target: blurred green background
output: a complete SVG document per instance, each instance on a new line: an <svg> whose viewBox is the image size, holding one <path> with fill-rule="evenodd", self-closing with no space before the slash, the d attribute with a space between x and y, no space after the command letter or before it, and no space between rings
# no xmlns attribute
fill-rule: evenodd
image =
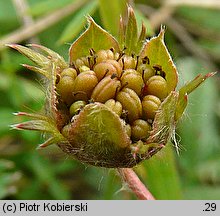
<svg viewBox="0 0 220 216"><path fill-rule="evenodd" d="M0 199L136 199L131 193L123 187L120 179L115 170L99 168L83 165L64 154L55 146L49 147L45 150L36 150L37 145L44 140L40 133L10 130L9 125L24 120L13 116L12 112L23 111L33 112L41 110L44 102L44 95L41 84L41 78L35 74L21 67L20 63L28 63L27 59L18 53L5 47L5 43L17 43L22 44L39 43L56 51L68 60L68 50L71 43L86 27L86 15L90 14L98 23L114 35L117 35L117 26L119 14L124 14L126 3L132 4L140 24L142 19L147 26L149 38L158 33L161 24L165 24L167 28L165 40L179 71L181 85L194 77L199 73L206 73L212 71L219 71L220 65L220 2L195 0L189 5L183 0L139 0L135 1L117 0L111 0L111 4L106 0L0 0ZM214 78L210 79L194 93L189 98L189 105L185 114L177 127L176 138L179 143L179 156L172 143L151 159L134 168L142 180L157 199L220 199L220 90L220 78L218 73Z"/></svg>

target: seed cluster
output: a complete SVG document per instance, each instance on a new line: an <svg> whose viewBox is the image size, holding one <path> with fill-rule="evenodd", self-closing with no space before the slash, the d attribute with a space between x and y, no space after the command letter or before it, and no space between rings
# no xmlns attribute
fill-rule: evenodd
<svg viewBox="0 0 220 216"><path fill-rule="evenodd" d="M123 51L119 53L114 51L113 49L95 51L91 48L89 57L83 57L77 60L68 68L63 70L58 76L56 85L59 101L65 104L69 111L69 117L70 121L74 121L74 116L78 114L86 104L90 103L99 102L104 104L124 120L127 134L134 143L140 140L146 140L149 135L155 115L161 103L168 96L167 83L165 73L159 65L150 66L148 57L140 58L134 55L128 56Z"/></svg>

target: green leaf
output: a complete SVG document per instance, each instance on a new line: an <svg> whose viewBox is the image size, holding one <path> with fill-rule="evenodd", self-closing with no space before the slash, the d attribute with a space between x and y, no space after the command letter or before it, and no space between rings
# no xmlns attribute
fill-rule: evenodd
<svg viewBox="0 0 220 216"><path fill-rule="evenodd" d="M0 135L4 135L2 134L7 133L9 132L9 126L14 120L14 116L12 114L13 110L11 108L7 107L3 108L4 107L1 107L0 112L0 120L1 118L0 125Z"/></svg>
<svg viewBox="0 0 220 216"><path fill-rule="evenodd" d="M111 0L111 2L104 0L99 0L99 8L101 16L102 21L105 27L111 34L115 36L117 35L119 30L118 31L120 15L124 14L126 7L126 0Z"/></svg>
<svg viewBox="0 0 220 216"><path fill-rule="evenodd" d="M23 64L21 65L29 70L31 70L39 74L40 74L45 77L49 79L49 76L47 71L43 69L38 67L25 64Z"/></svg>
<svg viewBox="0 0 220 216"><path fill-rule="evenodd" d="M84 17L86 13L86 15L88 14L92 15L95 11L97 7L97 0L92 0L94 1L91 1L80 10L78 11L74 17L65 28L61 36L58 41L58 43L64 43L69 41L75 38L80 32L86 23L86 19Z"/></svg>
<svg viewBox="0 0 220 216"><path fill-rule="evenodd" d="M14 49L15 49L39 66L39 68L27 65L23 65L29 69L33 69L33 71L37 72L43 75L47 78L47 82L46 87L47 92L46 92L48 97L47 100L47 105L46 103L48 110L47 115L49 115L51 119L57 120L56 119L57 115L56 117L57 112L56 105L57 96L55 88L56 88L56 81L58 72L68 66L64 59L60 55L46 47L40 45L34 44L30 44L29 46L33 47L38 49L46 55L48 57L46 57L40 53L29 48L19 45L13 44L8 45L8 46ZM34 124L30 123L32 124L23 125L29 127L30 130L31 128Z"/></svg>
<svg viewBox="0 0 220 216"><path fill-rule="evenodd" d="M0 33L0 37L12 31L20 25L15 8L12 1L0 1L0 29L1 29Z"/></svg>
<svg viewBox="0 0 220 216"><path fill-rule="evenodd" d="M205 185L199 186L201 185L194 185L196 186L191 186L187 187L184 191L184 199L189 200L219 200L220 198L220 187L218 186L214 187L209 185Z"/></svg>
<svg viewBox="0 0 220 216"><path fill-rule="evenodd" d="M178 7L177 10L178 15L183 18L188 22L202 28L203 29L209 30L213 30L215 32L220 32L219 24L218 20L220 19L220 14L218 8L214 9L203 7L199 7L181 6L183 7Z"/></svg>
<svg viewBox="0 0 220 216"><path fill-rule="evenodd" d="M220 53L220 44L218 40L214 41L211 41L209 37L205 38L207 39L200 39L198 42L201 47L202 45L202 49L203 48L212 56L216 59L219 59ZM220 29L219 31L219 36L220 34Z"/></svg>
<svg viewBox="0 0 220 216"><path fill-rule="evenodd" d="M148 41L141 52L140 56L143 57L148 57L150 61L150 65L152 66L157 65L161 66L163 72L164 70L166 77L165 78L168 84L168 92L175 90L178 81L178 77L176 68L170 55L164 42L164 38L165 30L166 29L162 28L158 36L157 37L153 37L150 41Z"/></svg>
<svg viewBox="0 0 220 216"><path fill-rule="evenodd" d="M97 51L101 49L108 49L113 48L117 51L119 51L119 45L115 38L106 31L96 24L92 18L88 17L89 26L85 32L71 45L69 52L70 60L70 64L71 64L78 58L89 55L89 51L92 47L95 51Z"/></svg>

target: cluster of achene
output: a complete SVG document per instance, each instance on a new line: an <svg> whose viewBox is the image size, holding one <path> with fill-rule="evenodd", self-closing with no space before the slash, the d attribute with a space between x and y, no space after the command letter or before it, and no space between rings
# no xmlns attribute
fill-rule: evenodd
<svg viewBox="0 0 220 216"><path fill-rule="evenodd" d="M90 51L91 56L82 57L74 61L71 68L64 69L57 77L57 89L59 101L64 104L69 111L69 123L74 120L76 115L89 103L99 102L105 104L108 108L119 116L123 122L128 136L131 137L133 143L134 143L140 140L146 141L149 135L155 115L161 103L168 95L167 84L165 74L159 65L152 66L151 68L148 57L140 58L134 55L126 55L123 51L119 53L114 51L114 49L106 50L100 50L96 52L92 49ZM65 126L63 130L65 131Z"/></svg>

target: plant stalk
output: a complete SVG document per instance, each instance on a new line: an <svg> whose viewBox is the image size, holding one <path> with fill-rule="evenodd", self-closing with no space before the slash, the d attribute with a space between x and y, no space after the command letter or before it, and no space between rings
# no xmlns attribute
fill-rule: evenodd
<svg viewBox="0 0 220 216"><path fill-rule="evenodd" d="M156 200L147 188L141 181L134 171L130 168L118 168L118 171L120 175L123 180L131 190L136 196L138 199L143 200Z"/></svg>

